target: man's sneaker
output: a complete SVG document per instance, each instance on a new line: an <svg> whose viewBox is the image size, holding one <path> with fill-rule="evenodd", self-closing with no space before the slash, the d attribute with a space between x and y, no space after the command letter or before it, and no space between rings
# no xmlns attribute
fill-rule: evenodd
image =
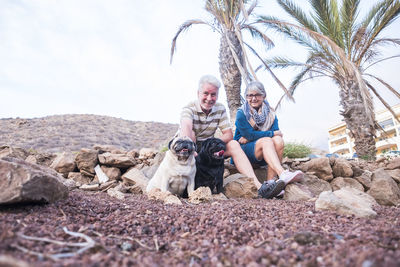
<svg viewBox="0 0 400 267"><path fill-rule="evenodd" d="M258 195L263 198L270 199L276 196L283 190L285 186L285 182L281 180L276 181L276 183L274 180L270 180L265 182L264 182L260 188L258 190Z"/></svg>
<svg viewBox="0 0 400 267"><path fill-rule="evenodd" d="M284 181L286 185L293 182L298 182L302 181L304 177L304 173L298 170L294 172L291 172L287 170L286 170L280 174L278 182L280 180Z"/></svg>

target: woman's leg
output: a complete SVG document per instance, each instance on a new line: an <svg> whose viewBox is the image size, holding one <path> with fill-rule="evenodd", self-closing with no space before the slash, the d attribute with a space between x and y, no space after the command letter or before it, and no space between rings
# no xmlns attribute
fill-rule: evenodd
<svg viewBox="0 0 400 267"><path fill-rule="evenodd" d="M227 150L225 154L226 156L230 156L232 157L236 167L237 168L239 172L248 177L254 178L253 179L254 183L257 189L261 188L261 184L258 180L251 165L251 164L246 155L240 146L240 144L235 140L230 140L226 145Z"/></svg>
<svg viewBox="0 0 400 267"><path fill-rule="evenodd" d="M255 155L258 160L264 159L268 164L268 169L267 180L271 180L276 174L280 175L284 170L281 164L281 160L283 153L283 139L281 143L277 137L275 142L273 138L265 137L260 139L256 142L255 149Z"/></svg>
<svg viewBox="0 0 400 267"><path fill-rule="evenodd" d="M279 159L282 164L283 153L284 151L284 141L282 137L280 136L275 136L273 137L272 138L273 143L274 141L275 150L277 153Z"/></svg>

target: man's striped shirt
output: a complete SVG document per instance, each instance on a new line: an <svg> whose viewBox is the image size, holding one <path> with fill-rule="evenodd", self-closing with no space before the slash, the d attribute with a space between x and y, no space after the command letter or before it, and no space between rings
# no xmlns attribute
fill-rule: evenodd
<svg viewBox="0 0 400 267"><path fill-rule="evenodd" d="M216 102L211 111L208 115L201 110L200 104L198 100L190 102L187 106L186 105L183 109L181 113L181 119L186 118L190 119L193 123L193 130L196 137L196 141L203 141L208 138L213 137L218 127L222 131L224 131L231 128L230 123L227 116L226 110L223 104Z"/></svg>

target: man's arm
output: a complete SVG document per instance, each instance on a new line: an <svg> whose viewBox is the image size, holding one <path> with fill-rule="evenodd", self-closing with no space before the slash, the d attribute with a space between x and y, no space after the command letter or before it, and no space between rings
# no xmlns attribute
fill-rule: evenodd
<svg viewBox="0 0 400 267"><path fill-rule="evenodd" d="M187 136L191 138L193 142L197 143L196 142L196 138L193 129L193 123L192 119L190 119L185 117L181 119L180 126L180 136Z"/></svg>
<svg viewBox="0 0 400 267"><path fill-rule="evenodd" d="M226 143L227 143L232 140L233 140L233 133L231 128L229 128L223 131L222 132L222 136L219 138Z"/></svg>

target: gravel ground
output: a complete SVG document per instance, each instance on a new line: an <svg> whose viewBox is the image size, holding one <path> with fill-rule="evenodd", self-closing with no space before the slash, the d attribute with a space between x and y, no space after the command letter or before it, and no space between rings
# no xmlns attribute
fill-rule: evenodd
<svg viewBox="0 0 400 267"><path fill-rule="evenodd" d="M0 254L11 256L29 263L33 266L235 266L360 266L364 267L379 266L400 266L400 207L380 207L376 209L378 216L374 219L362 219L349 216L342 216L329 212L314 211L314 203L300 202L290 202L282 200L247 199L220 201L195 205L185 202L182 206L168 205L152 200L142 195L132 195L123 201L115 199L102 192L92 193L73 190L67 199L46 205L9 206L0 208ZM22 235L49 239L72 243L85 242L82 237L74 237L64 232L63 227L71 231L81 233L93 239L97 245L76 255L80 247L74 247L64 243L56 244L24 238ZM57 260L51 259L50 255L69 252L76 253Z"/></svg>

